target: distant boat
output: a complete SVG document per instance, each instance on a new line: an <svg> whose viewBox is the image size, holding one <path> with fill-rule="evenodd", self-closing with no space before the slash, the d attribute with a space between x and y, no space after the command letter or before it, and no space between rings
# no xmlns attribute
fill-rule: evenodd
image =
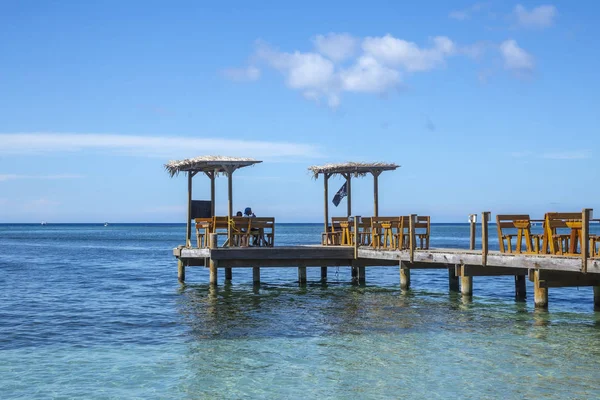
<svg viewBox="0 0 600 400"><path fill-rule="evenodd" d="M41 224L42 225L47 225L46 221L42 221Z"/></svg>
<svg viewBox="0 0 600 400"><path fill-rule="evenodd" d="M105 227L109 225L108 222L105 222L104 225Z"/></svg>

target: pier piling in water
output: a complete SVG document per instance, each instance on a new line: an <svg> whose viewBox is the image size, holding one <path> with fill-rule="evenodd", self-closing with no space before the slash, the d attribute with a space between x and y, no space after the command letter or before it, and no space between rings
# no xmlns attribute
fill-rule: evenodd
<svg viewBox="0 0 600 400"><path fill-rule="evenodd" d="M403 262L400 262L400 286L402 290L409 290L410 286L410 269L409 269L407 264Z"/></svg>
<svg viewBox="0 0 600 400"><path fill-rule="evenodd" d="M515 275L515 298L518 300L525 300L527 296L526 295L526 276L524 275Z"/></svg>
<svg viewBox="0 0 600 400"><path fill-rule="evenodd" d="M218 271L218 262L211 257L209 260L209 281L210 285L217 285ZM209 248L214 249L218 247L218 241L217 243L218 238L217 234L212 233L209 237Z"/></svg>
<svg viewBox="0 0 600 400"><path fill-rule="evenodd" d="M182 259L178 259L178 280L180 283L184 283L185 281L185 266Z"/></svg>
<svg viewBox="0 0 600 400"><path fill-rule="evenodd" d="M456 273L456 268L460 268L460 264L455 266L449 266L448 268L449 290L449 291L454 292L459 292L459 278Z"/></svg>
<svg viewBox="0 0 600 400"><path fill-rule="evenodd" d="M298 280L300 284L305 284L307 280L307 275L306 266L298 266Z"/></svg>
<svg viewBox="0 0 600 400"><path fill-rule="evenodd" d="M256 266L255 265L252 269L253 280L253 284L260 284L260 267Z"/></svg>
<svg viewBox="0 0 600 400"><path fill-rule="evenodd" d="M325 282L326 280L327 282L327 277L328 273L327 266L322 266L321 269L321 281Z"/></svg>
<svg viewBox="0 0 600 400"><path fill-rule="evenodd" d="M600 286L595 286L593 287L594 299L594 308L596 311L600 311Z"/></svg>
<svg viewBox="0 0 600 400"><path fill-rule="evenodd" d="M548 308L548 287L542 287L541 283L540 274L540 270L533 270L534 294L534 304L536 308Z"/></svg>

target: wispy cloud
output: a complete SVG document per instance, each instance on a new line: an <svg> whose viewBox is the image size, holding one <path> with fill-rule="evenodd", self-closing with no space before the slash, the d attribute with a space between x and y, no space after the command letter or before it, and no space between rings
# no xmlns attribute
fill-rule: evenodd
<svg viewBox="0 0 600 400"><path fill-rule="evenodd" d="M185 137L143 136L107 134L43 133L15 133L11 134L0 134L0 154L33 154L74 152L85 150L108 151L129 155L171 158L181 158L212 154L232 156L248 156L271 159L288 158L313 158L321 156L319 148L311 144L212 138Z"/></svg>
<svg viewBox="0 0 600 400"><path fill-rule="evenodd" d="M48 180L71 179L80 179L85 177L83 175L75 174L68 174L46 175L33 175L11 174L0 174L0 182L4 181L15 180L29 179L38 180Z"/></svg>
<svg viewBox="0 0 600 400"><path fill-rule="evenodd" d="M454 19L460 21L464 21L470 19L473 15L481 12L489 8L491 4L488 2L480 2L474 4L471 6L461 10L455 10L450 12L448 16L449 18Z"/></svg>
<svg viewBox="0 0 600 400"><path fill-rule="evenodd" d="M519 46L515 40L506 40L500 44L500 51L504 61L504 65L507 70L510 70L516 73L529 73L534 70L535 64L533 56Z"/></svg>
<svg viewBox="0 0 600 400"><path fill-rule="evenodd" d="M530 12L522 5L518 4L514 10L514 16L519 27L533 29L541 29L549 27L553 25L554 21L558 14L556 7L552 5L544 5L533 8Z"/></svg>

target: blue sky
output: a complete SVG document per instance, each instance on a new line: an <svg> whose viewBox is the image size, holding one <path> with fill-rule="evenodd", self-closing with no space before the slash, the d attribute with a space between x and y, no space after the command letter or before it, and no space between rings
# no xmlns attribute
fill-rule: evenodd
<svg viewBox="0 0 600 400"><path fill-rule="evenodd" d="M316 2L227 2L226 6L192 1L90 1L2 1L0 13L0 222L183 222L185 218L186 178L169 178L162 168L167 160L213 154L254 157L265 162L234 174L234 209L251 206L259 216L274 216L281 222L322 221L322 182L312 180L306 169L310 165L348 161L382 161L398 163L403 167L380 177L380 214L430 214L435 222L465 222L467 214L484 211L529 213L539 218L545 211L597 208L600 194L597 154L600 59L597 50L599 3L591 1L519 2L422 1ZM372 214L372 178L353 180L353 213L360 215ZM217 181L217 212L226 213L226 178ZM195 199L209 198L208 180L198 176L195 180ZM343 182L333 178L330 189L331 197ZM345 201L331 215L345 215Z"/></svg>

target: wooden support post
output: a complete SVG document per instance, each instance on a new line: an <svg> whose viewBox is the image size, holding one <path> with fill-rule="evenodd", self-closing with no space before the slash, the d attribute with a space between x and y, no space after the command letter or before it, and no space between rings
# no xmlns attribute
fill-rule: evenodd
<svg viewBox="0 0 600 400"><path fill-rule="evenodd" d="M322 266L321 269L321 281L325 282L326 280L327 282L327 272L328 274L327 266Z"/></svg>
<svg viewBox="0 0 600 400"><path fill-rule="evenodd" d="M582 267L581 271L584 273L587 273L587 262L590 255L589 236L589 224L591 216L592 210L587 208L582 210L582 227L580 240L581 240L580 246L581 252L582 263Z"/></svg>
<svg viewBox="0 0 600 400"><path fill-rule="evenodd" d="M450 292L459 292L459 279L457 275L455 270L456 268L460 268L460 265L455 265L457 266L448 267L449 289Z"/></svg>
<svg viewBox="0 0 600 400"><path fill-rule="evenodd" d="M593 287L594 299L594 310L596 311L600 311L600 286L595 286Z"/></svg>
<svg viewBox="0 0 600 400"><path fill-rule="evenodd" d="M358 279L358 269L357 267L358 265L356 261L352 261L351 266L351 279L352 283L356 283Z"/></svg>
<svg viewBox="0 0 600 400"><path fill-rule="evenodd" d="M307 280L307 275L306 266L298 266L298 280L300 284L305 284Z"/></svg>
<svg viewBox="0 0 600 400"><path fill-rule="evenodd" d="M417 214L412 214L410 215L409 224L409 240L410 262L414 262L414 252L416 244L415 227Z"/></svg>
<svg viewBox="0 0 600 400"><path fill-rule="evenodd" d="M534 278L534 304L536 308L548 308L548 289L540 286L540 270L536 270L533 272Z"/></svg>
<svg viewBox="0 0 600 400"><path fill-rule="evenodd" d="M526 276L524 275L515 275L515 298L518 300L522 300L526 299Z"/></svg>
<svg viewBox="0 0 600 400"><path fill-rule="evenodd" d="M328 184L329 174L325 173L323 174L324 180L324 232L328 232Z"/></svg>
<svg viewBox="0 0 600 400"><path fill-rule="evenodd" d="M256 266L255 265L252 269L253 277L253 284L258 285L256 284L260 284L260 267Z"/></svg>
<svg viewBox="0 0 600 400"><path fill-rule="evenodd" d="M469 215L470 229L470 250L474 250L475 248L476 225L477 214L471 214Z"/></svg>
<svg viewBox="0 0 600 400"><path fill-rule="evenodd" d="M232 246L232 232L231 221L233 213L232 192L232 175L234 171L234 167L227 167L228 185L228 246Z"/></svg>
<svg viewBox="0 0 600 400"><path fill-rule="evenodd" d="M182 260L180 259L179 258L177 262L178 264L178 280L180 283L184 283L185 281L185 266Z"/></svg>
<svg viewBox="0 0 600 400"><path fill-rule="evenodd" d="M191 247L191 228L192 206L192 179L194 175L192 171L187 172L188 181L188 185L187 208L187 213L186 236L186 247Z"/></svg>
<svg viewBox="0 0 600 400"><path fill-rule="evenodd" d="M482 223L481 221L482 227L482 265L485 266L487 265L487 258L489 249L488 232L488 224L491 212L483 212L482 215Z"/></svg>
<svg viewBox="0 0 600 400"><path fill-rule="evenodd" d="M218 262L210 257L209 264L209 281L210 285L217 285L218 272ZM217 234L209 234L209 246L211 250L217 248L217 241L218 237Z"/></svg>
<svg viewBox="0 0 600 400"><path fill-rule="evenodd" d="M225 280L227 281L231 281L232 279L232 268L227 267L226 269L225 267Z"/></svg>
<svg viewBox="0 0 600 400"><path fill-rule="evenodd" d="M366 283L366 267L363 265L361 265L357 267L358 279L358 283L361 284L361 285Z"/></svg>
<svg viewBox="0 0 600 400"><path fill-rule="evenodd" d="M372 174L373 174L374 184L374 216L377 217L378 215L378 178L381 173L381 171L373 171Z"/></svg>
<svg viewBox="0 0 600 400"><path fill-rule="evenodd" d="M471 276L466 276L462 273L463 265L460 266L461 272L460 280L461 294L464 296L472 296L473 290L473 277Z"/></svg>
<svg viewBox="0 0 600 400"><path fill-rule="evenodd" d="M211 217L215 217L215 200L216 196L215 179L215 175L214 171L212 172L205 172L208 177L210 178L211 202Z"/></svg>
<svg viewBox="0 0 600 400"><path fill-rule="evenodd" d="M410 286L410 269L409 269L407 264L406 263L401 261L400 264L400 286L401 290L409 290Z"/></svg>
<svg viewBox="0 0 600 400"><path fill-rule="evenodd" d="M351 173L348 173L347 176L347 215L349 218L352 214L352 207L351 202L352 198L351 183Z"/></svg>
<svg viewBox="0 0 600 400"><path fill-rule="evenodd" d="M358 232L360 216L354 216L353 221L354 226L353 227L353 234L354 254L354 259L358 259L358 255L359 241Z"/></svg>
<svg viewBox="0 0 600 400"><path fill-rule="evenodd" d="M473 290L472 284L473 282L473 277L469 276L461 276L460 278L461 294L464 296L472 296Z"/></svg>

